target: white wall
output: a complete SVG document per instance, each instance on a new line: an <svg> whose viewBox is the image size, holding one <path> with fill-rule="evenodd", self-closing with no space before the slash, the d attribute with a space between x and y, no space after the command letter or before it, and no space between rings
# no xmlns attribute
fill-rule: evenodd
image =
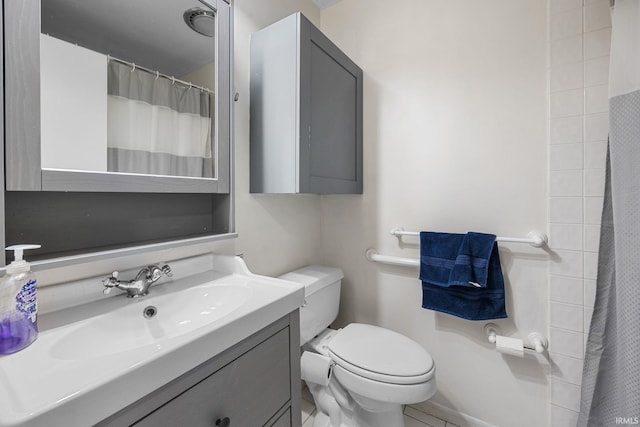
<svg viewBox="0 0 640 427"><path fill-rule="evenodd" d="M99 53L55 38L41 33L40 38L41 53L40 57L41 95L41 164L43 168L52 168L93 171L107 171L107 57Z"/></svg>
<svg viewBox="0 0 640 427"><path fill-rule="evenodd" d="M249 195L249 41L252 33L294 12L301 11L314 23L319 24L319 11L310 0L274 0L267 2L260 0L236 0L234 24L235 40L235 84L240 97L234 108L235 120L235 150L236 228L240 238L219 243L203 244L160 251L142 255L114 258L67 267L38 271L39 287L84 277L88 277L141 266L147 263L180 258L212 251L219 253L236 254L243 253L250 269L258 274L278 275L307 264L319 261L321 240L320 229L320 200L318 196L309 195L305 196Z"/></svg>
<svg viewBox="0 0 640 427"><path fill-rule="evenodd" d="M431 401L496 426L547 426L548 369L547 362L499 355L485 339L482 322L472 322L422 309L417 269L377 265L364 260L365 249L375 247L380 253L416 258L419 252L410 237L403 246L388 231L399 224L408 230L464 232L470 230L496 233L500 236L525 236L531 229L547 230L547 86L546 3L536 0L517 1L407 0L344 0L321 12L321 29L364 69L364 155L365 191L363 196L324 196L322 202L322 251L324 263L339 266L345 270L342 305L337 325L355 321L370 322L404 333L426 347L437 364L438 392ZM501 257L506 279L509 319L497 322L506 335L522 338L532 331L547 332L548 253L519 244L501 244Z"/></svg>

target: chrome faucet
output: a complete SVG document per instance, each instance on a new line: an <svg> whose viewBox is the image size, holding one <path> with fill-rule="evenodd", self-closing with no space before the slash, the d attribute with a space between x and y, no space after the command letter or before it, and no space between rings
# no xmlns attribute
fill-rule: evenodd
<svg viewBox="0 0 640 427"><path fill-rule="evenodd" d="M150 265L141 269L133 280L123 282L117 279L118 275L118 271L114 271L111 276L103 281L103 292L106 296L114 287L127 292L127 297L131 298L148 295L150 286L163 276L171 277L173 276L170 265L165 264L162 268L155 265Z"/></svg>

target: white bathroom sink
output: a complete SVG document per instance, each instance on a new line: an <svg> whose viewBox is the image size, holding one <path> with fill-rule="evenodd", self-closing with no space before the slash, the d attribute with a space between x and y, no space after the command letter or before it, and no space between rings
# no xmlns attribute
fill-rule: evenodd
<svg viewBox="0 0 640 427"><path fill-rule="evenodd" d="M32 345L17 353L0 357L0 426L50 426L93 425L234 345L301 306L304 299L304 291L299 284L252 274L239 257L213 256L213 270L153 286L149 295L138 298L128 298L123 294L41 316L39 320L40 335ZM100 280L96 280L96 287L101 288ZM152 314L156 313L147 319L144 312Z"/></svg>
<svg viewBox="0 0 640 427"><path fill-rule="evenodd" d="M129 304L106 313L88 319L70 327L68 332L51 347L51 356L62 359L75 360L89 359L111 355L149 346L159 349L165 341L211 324L238 309L251 297L253 287L243 284L221 284L214 282L163 295L151 294L144 298L131 299Z"/></svg>

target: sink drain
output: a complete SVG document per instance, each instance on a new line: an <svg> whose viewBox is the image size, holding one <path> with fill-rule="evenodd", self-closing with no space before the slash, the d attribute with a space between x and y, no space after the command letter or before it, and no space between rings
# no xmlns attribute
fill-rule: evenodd
<svg viewBox="0 0 640 427"><path fill-rule="evenodd" d="M157 313L158 311L156 307L154 306L147 306L143 311L143 316L146 318L150 318L154 317Z"/></svg>

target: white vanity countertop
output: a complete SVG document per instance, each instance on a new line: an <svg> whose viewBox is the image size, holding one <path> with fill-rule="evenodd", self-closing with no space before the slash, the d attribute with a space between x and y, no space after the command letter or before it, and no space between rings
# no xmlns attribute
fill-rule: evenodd
<svg viewBox="0 0 640 427"><path fill-rule="evenodd" d="M56 426L86 426L95 424L258 331L273 322L299 308L304 302L304 287L294 283L252 274L241 259L236 257L216 257L216 269L152 287L150 295L129 300L124 294L41 316L39 338L29 347L12 355L0 356L0 427L9 426L49 427ZM158 303L158 317L179 311L186 291L200 301L205 297L206 286L242 288L242 301L234 300L231 308L225 309L225 301L215 303L222 312L211 322L184 332L175 333L176 328L170 327L172 333L150 327L140 328L143 308ZM115 348L109 345L121 328L126 335L126 317L133 310L141 316L134 319L139 335L134 332L122 340L124 348ZM195 304L193 309L202 311L202 305ZM123 315L116 319L114 312ZM177 319L176 326L185 320Z"/></svg>

